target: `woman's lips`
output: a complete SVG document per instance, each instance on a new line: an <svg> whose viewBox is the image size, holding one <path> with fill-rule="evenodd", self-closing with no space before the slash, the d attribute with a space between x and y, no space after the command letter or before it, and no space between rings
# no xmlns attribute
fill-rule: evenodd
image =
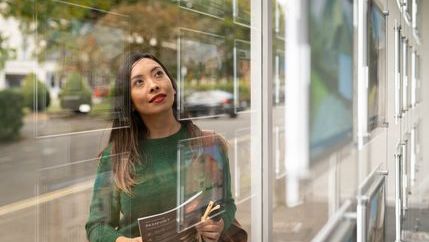
<svg viewBox="0 0 429 242"><path fill-rule="evenodd" d="M165 94L159 94L155 96L150 100L150 103L160 103L164 101L166 96Z"/></svg>

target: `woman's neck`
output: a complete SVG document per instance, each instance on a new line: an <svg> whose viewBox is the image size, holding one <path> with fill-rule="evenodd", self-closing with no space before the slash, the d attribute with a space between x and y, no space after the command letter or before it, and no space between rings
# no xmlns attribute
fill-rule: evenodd
<svg viewBox="0 0 429 242"><path fill-rule="evenodd" d="M148 129L147 138L151 139L168 137L169 136L179 131L181 127L180 123L175 119L173 113L167 113L153 115L149 115L144 117L142 117L143 121L147 128Z"/></svg>

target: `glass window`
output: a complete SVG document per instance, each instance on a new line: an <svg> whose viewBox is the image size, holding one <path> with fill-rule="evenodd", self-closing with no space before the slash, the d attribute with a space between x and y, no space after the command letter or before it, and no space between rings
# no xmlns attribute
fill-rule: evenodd
<svg viewBox="0 0 429 242"><path fill-rule="evenodd" d="M385 103L386 71L386 22L385 17L381 9L376 5L374 1L370 1L368 9L368 72L369 77L368 92L368 131L372 130L377 127L380 123L384 122Z"/></svg>
<svg viewBox="0 0 429 242"><path fill-rule="evenodd" d="M5 241L30 240L57 241L74 239L80 241L112 238L116 236L139 237L140 219L176 208L173 229L196 231L195 226L202 218L211 200L220 207L209 218L222 218L227 230L235 218L248 234L249 241L261 235L261 187L260 126L254 123L260 116L261 93L251 88L261 84L259 59L261 35L260 8L249 0L123 1L84 0L52 1L8 1L0 3L0 105L6 107L14 123L0 117L0 123L11 132L0 131L1 144L0 167L4 177L14 189L0 189L0 206L13 206L4 216L8 216L10 227L18 227L27 233L10 233ZM136 94L136 87L147 87L156 78L168 78L176 95L172 102L173 118L180 123L181 130L166 137L177 139L150 153L150 134L139 128L148 121L144 117L145 109L139 109L149 103L163 103L163 94L147 101L148 94L142 89ZM144 52L154 56L163 64L161 73L154 69L151 76L145 72L133 77L131 73L139 63L121 69L131 52ZM136 183L131 186L136 196L129 195L120 182L119 174L132 174ZM132 138L119 140L127 131L134 132ZM115 165L126 159L134 161L119 168ZM121 168L132 169L130 173L120 173ZM193 123L199 129L188 129Z"/></svg>

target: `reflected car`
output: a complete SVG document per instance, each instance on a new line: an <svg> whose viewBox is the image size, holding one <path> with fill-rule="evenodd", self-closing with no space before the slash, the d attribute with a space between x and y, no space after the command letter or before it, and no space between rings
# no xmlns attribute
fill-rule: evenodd
<svg viewBox="0 0 429 242"><path fill-rule="evenodd" d="M91 109L92 105L92 101L91 92L88 90L66 90L59 93L60 104L61 108L70 110L77 113L88 113Z"/></svg>
<svg viewBox="0 0 429 242"><path fill-rule="evenodd" d="M237 114L234 109L234 98L233 94L225 91L219 90L211 90L207 91L197 91L190 94L185 100L184 107L185 113L189 114L192 117L211 116L215 116L223 114L227 114L232 118L236 118Z"/></svg>

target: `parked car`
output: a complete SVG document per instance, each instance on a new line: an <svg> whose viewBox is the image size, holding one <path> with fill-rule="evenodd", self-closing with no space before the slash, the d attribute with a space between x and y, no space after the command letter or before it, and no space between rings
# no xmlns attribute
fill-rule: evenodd
<svg viewBox="0 0 429 242"><path fill-rule="evenodd" d="M237 114L234 108L234 98L233 94L225 91L219 90L211 90L207 91L197 91L192 93L185 99L184 108L184 112L188 114L192 117L211 116L216 116L222 114L226 114L232 118L236 118ZM240 109L236 111L240 111Z"/></svg>

